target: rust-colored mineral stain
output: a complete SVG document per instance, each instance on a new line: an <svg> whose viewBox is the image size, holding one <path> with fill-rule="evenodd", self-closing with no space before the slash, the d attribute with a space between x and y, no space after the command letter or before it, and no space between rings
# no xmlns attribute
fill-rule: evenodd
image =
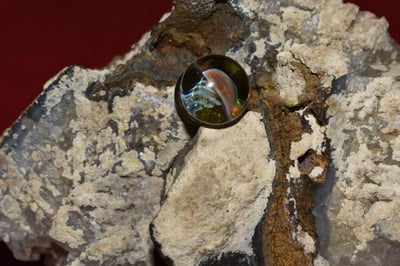
<svg viewBox="0 0 400 266"><path fill-rule="evenodd" d="M313 182L318 183L320 184L325 182L329 163L329 159L327 155L325 154L318 154L314 151L313 150L309 150L299 161L299 169L302 175L310 175L315 167L319 167L323 170L322 171L321 173L314 177L310 177Z"/></svg>
<svg viewBox="0 0 400 266"><path fill-rule="evenodd" d="M299 105L294 108L286 107L284 102L280 99L274 79L267 73L259 73L256 77L256 83L260 90L252 94L250 100L250 108L256 110L263 109L262 105L266 106L266 120L267 130L274 158L277 163L277 170L273 186L273 194L269 200L269 204L261 225L263 258L264 265L282 266L295 265L312 265L315 254L306 252L304 247L296 237L300 225L302 232L307 232L316 242L317 234L315 229L313 213L312 182L322 183L325 179L329 156L328 147L322 155L318 155L313 151L307 152L303 157L299 158L299 169L302 175L296 179L288 178L289 169L294 163L290 158L290 151L292 142L298 142L303 134L312 132L310 125L296 110L304 109L316 116L318 121L325 123L320 119L324 117L326 106L324 102L326 95L322 93L318 94L319 78L315 75L305 66L300 63L293 63L293 67L299 69L306 81L304 94L299 97ZM322 173L312 180L308 177L315 167L319 167L323 169Z"/></svg>
<svg viewBox="0 0 400 266"><path fill-rule="evenodd" d="M271 133L272 143L278 165L274 185L274 190L266 216L264 218L264 230L262 240L264 253L264 265L312 265L313 259L313 254L305 254L303 247L298 243L292 239L292 233L295 232L297 226L301 225L303 229L315 238L316 236L313 219L311 212L312 208L311 186L309 180L303 179L295 184L291 184L286 177L291 161L289 157L291 142L300 140L302 132L301 122L297 114L289 111L283 107L276 107L266 102L270 110L269 127ZM291 218L290 212L289 199L287 193L289 185L297 203L298 220L294 223Z"/></svg>

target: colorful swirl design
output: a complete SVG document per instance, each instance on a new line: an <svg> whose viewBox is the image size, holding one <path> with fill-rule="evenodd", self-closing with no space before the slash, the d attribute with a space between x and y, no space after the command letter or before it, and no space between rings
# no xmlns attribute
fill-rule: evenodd
<svg viewBox="0 0 400 266"><path fill-rule="evenodd" d="M224 111L225 116L228 120L232 120L234 115L235 106L237 101L237 87L229 76L219 69L212 68L202 72L202 77L196 85L191 89L185 93L182 93L182 98L187 108L191 113L196 114L205 108L211 109L217 107Z"/></svg>

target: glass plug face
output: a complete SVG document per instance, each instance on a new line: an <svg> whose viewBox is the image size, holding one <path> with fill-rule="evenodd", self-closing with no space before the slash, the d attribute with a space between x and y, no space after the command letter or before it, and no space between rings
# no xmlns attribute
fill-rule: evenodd
<svg viewBox="0 0 400 266"><path fill-rule="evenodd" d="M188 67L178 80L175 90L175 102L178 113L185 122L193 126L202 126L214 128L220 128L229 126L237 122L242 116L246 110L249 94L249 81L246 73L240 65L235 61L228 57L220 55L209 55L198 59Z"/></svg>

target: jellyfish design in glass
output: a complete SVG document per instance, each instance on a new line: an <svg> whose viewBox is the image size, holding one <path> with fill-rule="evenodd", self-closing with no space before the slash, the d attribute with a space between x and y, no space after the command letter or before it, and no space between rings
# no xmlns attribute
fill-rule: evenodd
<svg viewBox="0 0 400 266"><path fill-rule="evenodd" d="M189 66L179 79L176 86L175 95L176 107L179 114L184 121L194 126L205 126L215 128L225 127L235 123L243 114L246 109L249 93L249 85L247 75L237 62L225 56L219 55L210 55L199 59Z"/></svg>

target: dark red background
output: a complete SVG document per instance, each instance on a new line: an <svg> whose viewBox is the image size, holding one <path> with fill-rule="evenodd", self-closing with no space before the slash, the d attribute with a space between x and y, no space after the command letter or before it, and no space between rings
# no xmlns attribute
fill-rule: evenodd
<svg viewBox="0 0 400 266"><path fill-rule="evenodd" d="M76 64L92 68L103 68L114 56L126 53L135 42L159 20L164 13L170 11L172 4L172 0L147 0L143 1L121 0L110 1L102 0L44 0L40 1L1 1L0 29L1 35L0 48L2 62L0 66L1 87L0 100L0 135L34 99L42 90L44 82L59 72L63 67ZM362 10L370 10L378 16L385 16L390 23L389 32L400 44L400 23L397 5L395 0L352 0L347 2L352 2L358 4ZM42 263L25 263L13 261L12 255L2 243L0 249L0 260L2 265L42 265Z"/></svg>

